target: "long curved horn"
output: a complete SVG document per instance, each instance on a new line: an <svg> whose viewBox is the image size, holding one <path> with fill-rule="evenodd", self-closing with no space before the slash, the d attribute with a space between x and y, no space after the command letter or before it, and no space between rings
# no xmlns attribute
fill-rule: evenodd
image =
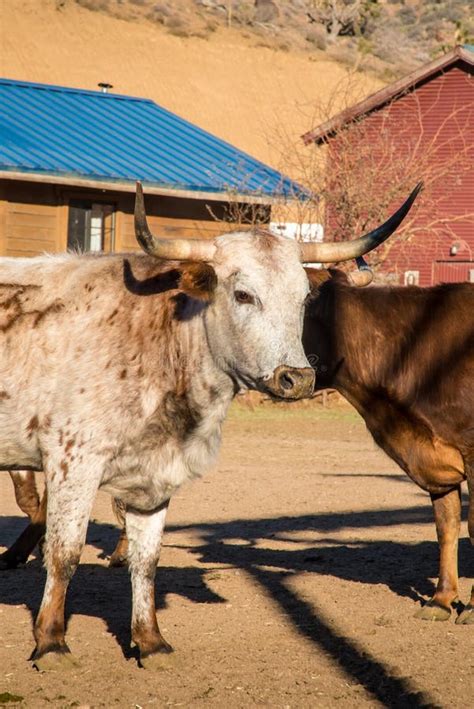
<svg viewBox="0 0 474 709"><path fill-rule="evenodd" d="M373 280L373 273L371 269L366 262L363 257L358 257L356 260L357 268L358 270L354 272L350 272L348 275L350 282L354 285L358 287L364 287L370 284Z"/></svg>
<svg viewBox="0 0 474 709"><path fill-rule="evenodd" d="M170 260L195 261L202 261L207 262L212 260L215 252L215 245L213 240L193 239L161 239L154 236L151 232L148 225L145 211L143 191L141 183L137 181L136 186L135 208L134 215L135 232L136 238L142 249L148 254L157 258Z"/></svg>
<svg viewBox="0 0 474 709"><path fill-rule="evenodd" d="M362 256L382 244L399 226L409 211L413 203L423 186L423 182L419 182L403 204L385 223L363 236L355 240L335 243L300 243L300 257L302 262L319 262L323 263L349 260Z"/></svg>

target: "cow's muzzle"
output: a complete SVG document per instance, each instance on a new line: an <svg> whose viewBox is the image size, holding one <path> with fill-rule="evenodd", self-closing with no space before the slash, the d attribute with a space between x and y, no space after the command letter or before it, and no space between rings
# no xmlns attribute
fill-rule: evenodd
<svg viewBox="0 0 474 709"><path fill-rule="evenodd" d="M310 397L313 393L315 382L315 375L314 371L311 367L303 368L297 368L281 365L275 369L271 378L267 379L261 379L259 383L262 390L276 397L283 399L293 400Z"/></svg>

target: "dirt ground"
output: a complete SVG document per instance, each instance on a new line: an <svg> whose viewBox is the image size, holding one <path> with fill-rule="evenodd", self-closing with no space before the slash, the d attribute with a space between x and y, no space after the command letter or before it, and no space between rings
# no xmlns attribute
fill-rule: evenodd
<svg viewBox="0 0 474 709"><path fill-rule="evenodd" d="M465 708L473 706L474 688L473 626L456 626L453 621L431 624L412 618L421 600L431 594L437 567L437 546L429 499L374 446L361 421L348 406L283 408L270 404L252 411L235 404L225 428L224 443L218 467L204 478L183 488L172 500L156 586L161 631L176 649L171 662L155 675L139 668L129 644L130 588L126 569L109 569L106 562L118 536L107 495L98 496L81 565L71 585L68 604L68 642L82 666L69 675L39 674L26 661L32 649L32 618L39 606L45 574L37 558L23 568L0 575L0 703L19 696L18 703L29 707L144 707L148 706L219 707L436 707ZM12 541L25 524L15 505L9 476L0 477L0 546ZM464 521L460 548L461 598L468 599L474 563Z"/></svg>

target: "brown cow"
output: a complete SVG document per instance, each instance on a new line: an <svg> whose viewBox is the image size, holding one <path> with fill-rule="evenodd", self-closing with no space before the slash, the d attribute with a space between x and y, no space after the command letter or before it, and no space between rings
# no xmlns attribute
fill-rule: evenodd
<svg viewBox="0 0 474 709"><path fill-rule="evenodd" d="M303 339L306 354L316 370L317 388L335 388L358 410L377 444L422 488L431 495L440 549L439 581L433 598L416 613L417 617L428 620L446 620L451 614L451 605L458 595L457 551L461 510L460 485L467 480L470 497L469 510L469 535L474 545L474 284L447 284L429 288L407 287L376 287L360 289L352 287L342 272L309 271L313 297L307 305ZM474 585L470 601L456 621L463 624L474 623Z"/></svg>

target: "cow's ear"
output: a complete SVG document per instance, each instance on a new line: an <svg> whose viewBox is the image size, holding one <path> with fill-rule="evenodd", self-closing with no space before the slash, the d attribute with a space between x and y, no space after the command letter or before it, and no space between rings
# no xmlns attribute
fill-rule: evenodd
<svg viewBox="0 0 474 709"><path fill-rule="evenodd" d="M331 278L331 274L329 270L323 269L317 269L305 267L305 271L309 281L311 290L314 290L318 288L326 281Z"/></svg>
<svg viewBox="0 0 474 709"><path fill-rule="evenodd" d="M180 269L181 273L178 284L178 288L189 296L196 299L206 301L211 301L217 285L217 276L212 266L206 263L190 263L188 264L183 264Z"/></svg>
<svg viewBox="0 0 474 709"><path fill-rule="evenodd" d="M329 268L328 271L331 279L341 283L349 284L350 282L349 278L346 272L336 268Z"/></svg>

